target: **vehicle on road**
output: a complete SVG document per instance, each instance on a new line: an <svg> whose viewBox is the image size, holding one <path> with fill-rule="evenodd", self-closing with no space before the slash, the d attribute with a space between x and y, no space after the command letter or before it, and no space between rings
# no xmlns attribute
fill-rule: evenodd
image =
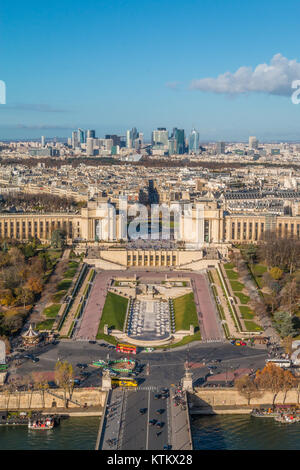
<svg viewBox="0 0 300 470"><path fill-rule="evenodd" d="M137 352L137 350L136 346L126 344L122 343L118 343L116 347L116 351L120 353L131 354L136 354Z"/></svg>
<svg viewBox="0 0 300 470"><path fill-rule="evenodd" d="M155 394L154 397L154 399L160 399L161 398L161 394Z"/></svg>
<svg viewBox="0 0 300 470"><path fill-rule="evenodd" d="M138 382L134 379L128 378L124 378L120 377L120 378L113 377L112 380L112 385L116 387L116 386L125 387L136 387L138 386Z"/></svg>
<svg viewBox="0 0 300 470"><path fill-rule="evenodd" d="M96 341L92 340L91 341L90 339L89 344L96 344Z"/></svg>
<svg viewBox="0 0 300 470"><path fill-rule="evenodd" d="M160 414L159 415L163 414L165 410L163 409L158 409L157 411L156 409L156 414Z"/></svg>
<svg viewBox="0 0 300 470"><path fill-rule="evenodd" d="M157 422L157 420L155 419L151 419L149 422L150 425L155 425Z"/></svg>
<svg viewBox="0 0 300 470"><path fill-rule="evenodd" d="M156 427L160 429L163 428L164 424L164 422L157 422L156 425Z"/></svg>
<svg viewBox="0 0 300 470"><path fill-rule="evenodd" d="M84 369L88 367L88 365L86 364L78 363L76 366L81 369Z"/></svg>
<svg viewBox="0 0 300 470"><path fill-rule="evenodd" d="M287 359L275 358L276 359L272 358L274 359L267 359L265 364L272 363L282 368L287 368L291 367L292 363L291 361Z"/></svg>
<svg viewBox="0 0 300 470"><path fill-rule="evenodd" d="M141 408L139 411L140 414L143 415L146 413L147 409L148 408Z"/></svg>

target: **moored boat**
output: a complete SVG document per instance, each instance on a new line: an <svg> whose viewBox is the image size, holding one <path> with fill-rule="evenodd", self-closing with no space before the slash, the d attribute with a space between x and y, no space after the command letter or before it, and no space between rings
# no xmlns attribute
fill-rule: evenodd
<svg viewBox="0 0 300 470"><path fill-rule="evenodd" d="M45 430L53 429L55 422L54 423L54 418L48 417L45 419L43 419L29 420L28 425L28 429Z"/></svg>

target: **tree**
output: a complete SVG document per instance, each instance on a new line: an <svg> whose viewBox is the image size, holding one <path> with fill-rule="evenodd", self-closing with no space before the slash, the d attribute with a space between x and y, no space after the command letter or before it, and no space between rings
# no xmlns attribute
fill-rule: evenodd
<svg viewBox="0 0 300 470"><path fill-rule="evenodd" d="M252 398L258 397L261 393L258 389L257 385L254 381L249 375L246 375L239 378L235 381L235 386L241 395L247 399L247 404L250 405L250 402Z"/></svg>
<svg viewBox="0 0 300 470"><path fill-rule="evenodd" d="M71 364L66 361L60 361L58 360L55 366L55 381L64 391L64 395L65 407L67 407L67 396L70 400L71 396L74 385L74 377L73 368Z"/></svg>
<svg viewBox="0 0 300 470"><path fill-rule="evenodd" d="M296 280L297 279L291 279L290 281L286 283L280 294L281 301L281 305L286 305L288 308L289 313L291 316L299 301L299 286Z"/></svg>
<svg viewBox="0 0 300 470"><path fill-rule="evenodd" d="M274 319L276 324L276 328L278 331L281 337L285 338L283 337L289 336L293 337L297 335L297 330L295 327L295 322L294 318L291 317L288 312L280 311L274 313Z"/></svg>
<svg viewBox="0 0 300 470"><path fill-rule="evenodd" d="M282 341L282 346L284 347L285 353L291 356L292 352L292 346L293 338L290 336L286 336Z"/></svg>
<svg viewBox="0 0 300 470"><path fill-rule="evenodd" d="M280 280L282 278L283 272L280 268L276 267L272 267L274 268L271 268L269 272L271 277L275 280Z"/></svg>
<svg viewBox="0 0 300 470"><path fill-rule="evenodd" d="M28 279L26 286L29 291L36 294L41 293L43 289L43 284L41 280L41 279L38 278L33 276Z"/></svg>
<svg viewBox="0 0 300 470"><path fill-rule="evenodd" d="M285 371L281 368L272 363L268 363L262 370L258 370L256 374L255 382L260 389L265 390L270 390L273 394L273 406L277 396L280 391L284 390L285 382L287 378L284 373Z"/></svg>
<svg viewBox="0 0 300 470"><path fill-rule="evenodd" d="M54 248L58 248L61 249L64 245L66 236L65 231L61 230L62 229L57 229L52 232L51 239L51 244Z"/></svg>
<svg viewBox="0 0 300 470"><path fill-rule="evenodd" d="M284 394L284 398L283 403L285 403L287 392L293 388L296 382L295 378L290 371L286 370L285 369L284 374L283 391L285 392Z"/></svg>

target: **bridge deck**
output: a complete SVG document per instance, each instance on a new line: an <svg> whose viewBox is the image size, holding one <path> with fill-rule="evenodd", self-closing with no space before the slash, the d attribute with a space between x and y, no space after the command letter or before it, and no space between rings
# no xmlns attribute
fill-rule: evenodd
<svg viewBox="0 0 300 470"><path fill-rule="evenodd" d="M103 450L163 450L164 446L171 445L173 449L189 450L192 449L190 426L187 406L185 410L179 407L174 407L174 403L172 399L174 393L171 390L171 397L166 399L156 398L155 397L159 390L143 389L139 389L135 390L118 388L112 391L105 413L102 436L99 447ZM151 419L155 419L163 424L162 428L158 428L154 425L148 424ZM145 413L141 414L140 409L145 409ZM158 414L157 410L162 410L162 414Z"/></svg>

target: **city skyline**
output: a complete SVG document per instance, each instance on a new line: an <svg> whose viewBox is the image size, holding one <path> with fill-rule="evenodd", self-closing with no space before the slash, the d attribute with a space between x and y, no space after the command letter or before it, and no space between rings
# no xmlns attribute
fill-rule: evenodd
<svg viewBox="0 0 300 470"><path fill-rule="evenodd" d="M292 104L291 81L300 78L300 60L297 48L297 14L299 7L294 0L288 0L283 10L278 3L252 1L251 9L234 0L226 2L190 1L183 4L178 1L146 2L141 10L135 0L125 3L119 0L110 5L105 2L66 2L58 7L55 1L49 6L32 0L25 5L21 2L2 5L2 38L3 42L1 80L5 81L7 89L7 103L0 106L0 139L38 138L42 133L47 137L65 137L75 128L92 128L100 135L111 133L124 135L127 129L137 126L143 130L146 139L150 138L151 130L161 125L171 129L174 123L181 129L199 129L203 141L243 141L256 134L260 141L285 140L298 140L299 116L300 107ZM25 24L30 24L30 30L23 34Z"/></svg>

